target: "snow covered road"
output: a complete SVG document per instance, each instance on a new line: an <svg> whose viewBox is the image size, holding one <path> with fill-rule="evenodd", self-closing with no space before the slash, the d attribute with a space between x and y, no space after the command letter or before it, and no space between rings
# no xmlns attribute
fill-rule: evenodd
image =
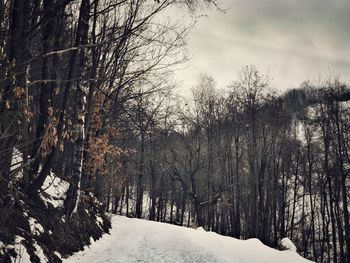
<svg viewBox="0 0 350 263"><path fill-rule="evenodd" d="M258 239L252 239L245 241L219 235L215 233L192 229L161 223L137 219L132 219L120 216L114 216L112 219L112 224L111 235L105 234L102 239L94 243L88 248L65 260L64 263L105 263L158 262L171 263L180 262L197 263L210 262L247 263L301 263L312 262L303 258L294 252L290 251L278 251L263 245Z"/></svg>

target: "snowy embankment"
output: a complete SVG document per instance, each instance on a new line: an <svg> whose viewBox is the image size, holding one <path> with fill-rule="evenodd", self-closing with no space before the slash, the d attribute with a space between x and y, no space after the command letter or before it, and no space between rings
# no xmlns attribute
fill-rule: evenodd
<svg viewBox="0 0 350 263"><path fill-rule="evenodd" d="M75 252L81 250L86 244L90 244L90 240L96 240L100 238L102 234L109 231L110 226L110 222L104 214L103 209L98 200L92 194L84 196L84 200L79 205L76 216L79 220L78 224L72 219L66 220L64 204L69 187L69 183L51 172L45 180L39 195L34 195L30 198L23 194L17 195L7 207L0 203L0 214L6 216L1 218L1 223L6 222L0 226L0 263L6 262L23 263L37 262L38 263L55 263L61 262L61 258L71 255ZM16 175L15 179L18 180L23 176L22 172L23 166L21 165L23 161L22 154L15 147L12 162L12 171L16 171ZM5 206L6 210L2 211Z"/></svg>
<svg viewBox="0 0 350 263"><path fill-rule="evenodd" d="M114 216L112 219L112 229L110 235L106 234L98 241L94 243L88 248L63 261L65 263L89 263L140 262L167 262L171 263L178 262L219 262L242 263L301 263L312 262L303 258L293 251L279 251L263 245L258 239L252 239L244 241L228 237L222 236L212 232L207 232L202 229L192 229L161 223L137 219L132 219L120 216Z"/></svg>

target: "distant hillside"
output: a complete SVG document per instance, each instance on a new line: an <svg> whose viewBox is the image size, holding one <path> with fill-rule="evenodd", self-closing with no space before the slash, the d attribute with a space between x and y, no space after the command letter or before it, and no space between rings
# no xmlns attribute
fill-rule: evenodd
<svg viewBox="0 0 350 263"><path fill-rule="evenodd" d="M342 102L350 100L350 88L344 84L340 83L336 83L327 87L318 87L311 85L307 82L304 82L299 88L291 89L282 95L281 98L284 103L285 109L290 112L295 112L300 111L304 109L309 106L322 101L337 101Z"/></svg>

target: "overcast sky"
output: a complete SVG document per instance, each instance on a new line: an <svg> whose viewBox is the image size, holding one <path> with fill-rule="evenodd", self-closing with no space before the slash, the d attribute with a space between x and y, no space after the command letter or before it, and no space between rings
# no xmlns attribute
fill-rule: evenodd
<svg viewBox="0 0 350 263"><path fill-rule="evenodd" d="M350 0L222 0L222 7L229 10L222 14L214 10L207 11L208 16L199 20L189 36L188 43L189 53L194 57L186 64L186 68L177 72L177 78L183 81L183 88L187 89L195 84L199 74L206 73L214 77L219 87L224 87L232 81L240 68L246 65L255 65L261 72L269 74L275 87L283 90L293 87L297 87L305 80L317 80L320 75L329 75L330 72L340 76L341 80L350 83Z"/></svg>

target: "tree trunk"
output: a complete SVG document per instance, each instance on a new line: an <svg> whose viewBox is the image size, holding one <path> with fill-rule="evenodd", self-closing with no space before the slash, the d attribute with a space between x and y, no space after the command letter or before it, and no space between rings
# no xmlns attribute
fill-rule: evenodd
<svg viewBox="0 0 350 263"><path fill-rule="evenodd" d="M77 122L75 128L74 148L73 159L71 170L71 174L70 185L68 190L65 204L66 214L67 218L71 218L77 211L78 206L80 201L80 191L82 174L83 166L83 158L86 134L84 133L87 129L85 120L86 114L86 98L87 88L79 84L77 88L77 111L78 109L77 118ZM77 34L81 37L79 44L87 44L87 41L90 5L89 0L82 0L79 17L79 23L82 26L76 30L78 30ZM80 72L79 73L81 76L81 71L84 67L86 63L86 59L84 50L82 48L80 51L79 68Z"/></svg>
<svg viewBox="0 0 350 263"><path fill-rule="evenodd" d="M138 172L137 178L136 195L136 212L135 216L140 219L142 216L143 193L143 178L144 172L145 152L145 131L141 129L140 153L140 156Z"/></svg>

